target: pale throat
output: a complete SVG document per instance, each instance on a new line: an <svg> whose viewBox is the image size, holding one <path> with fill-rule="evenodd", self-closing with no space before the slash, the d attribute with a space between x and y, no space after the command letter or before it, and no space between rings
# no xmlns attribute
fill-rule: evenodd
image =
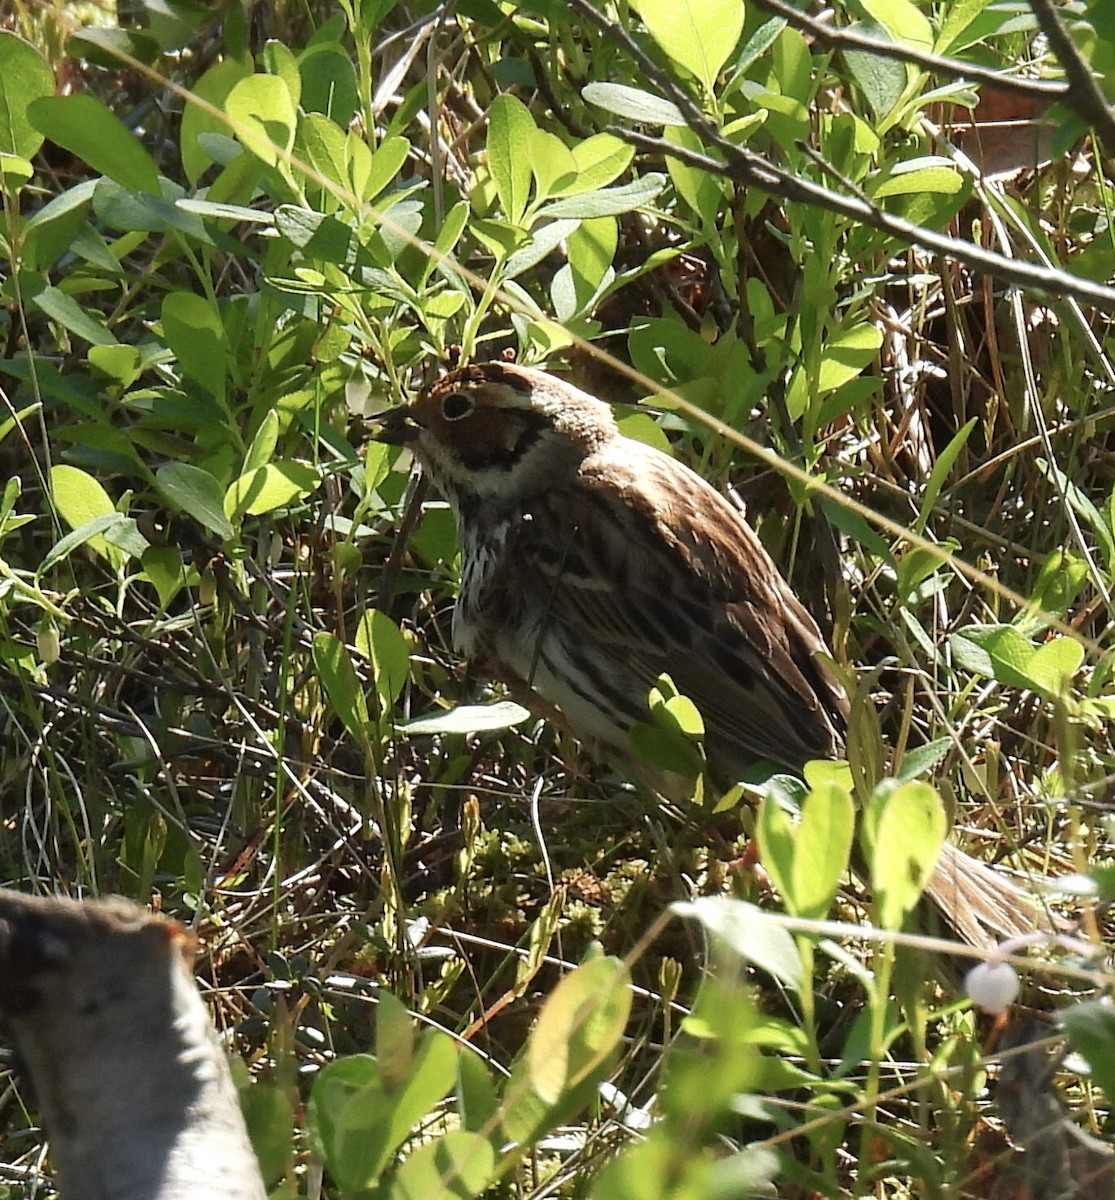
<svg viewBox="0 0 1115 1200"><path fill-rule="evenodd" d="M498 521L522 510L523 504L548 493L575 473L585 451L566 439L551 434L536 439L517 456L504 459L493 465L468 469L446 446L434 442L418 446L420 461L434 485L446 498L462 527L480 518L485 524Z"/></svg>

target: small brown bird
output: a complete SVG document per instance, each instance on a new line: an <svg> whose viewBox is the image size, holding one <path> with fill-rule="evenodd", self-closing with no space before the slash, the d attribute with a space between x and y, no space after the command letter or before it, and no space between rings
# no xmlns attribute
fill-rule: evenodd
<svg viewBox="0 0 1115 1200"><path fill-rule="evenodd" d="M842 689L819 657L826 649L816 624L789 588L754 533L728 501L693 471L656 449L621 435L609 406L548 373L492 361L455 371L386 417L381 439L408 444L457 515L462 553L461 585L452 625L456 647L489 674L526 685L561 712L572 731L595 748L629 755L628 730L648 717L647 695L664 672L703 714L710 770L725 785L763 757L798 769L807 760L840 754L848 704Z"/></svg>
<svg viewBox="0 0 1115 1200"><path fill-rule="evenodd" d="M665 673L702 714L709 774L726 787L762 758L799 770L807 760L842 755L849 700L824 658L827 649L816 625L741 515L699 475L666 454L620 434L610 406L550 374L502 362L489 362L456 369L425 390L415 401L384 414L379 440L409 446L457 516L462 557L460 590L453 618L453 642L481 671L530 691L562 716L572 731L598 753L630 757L629 730L648 717L648 692ZM929 890L948 911L972 903L992 909L979 920L1000 933L1019 930L1003 911L1022 897L990 868L949 846Z"/></svg>

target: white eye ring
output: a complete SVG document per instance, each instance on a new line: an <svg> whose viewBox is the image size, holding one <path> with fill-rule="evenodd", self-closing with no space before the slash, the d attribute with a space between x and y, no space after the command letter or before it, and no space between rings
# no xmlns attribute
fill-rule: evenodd
<svg viewBox="0 0 1115 1200"><path fill-rule="evenodd" d="M444 397L441 406L441 414L444 420L451 422L458 421L470 415L475 410L475 399L465 391L454 391Z"/></svg>

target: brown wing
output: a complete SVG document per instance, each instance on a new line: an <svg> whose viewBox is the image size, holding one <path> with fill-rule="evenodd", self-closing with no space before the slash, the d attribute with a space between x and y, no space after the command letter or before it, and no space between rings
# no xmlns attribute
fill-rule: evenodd
<svg viewBox="0 0 1115 1200"><path fill-rule="evenodd" d="M702 712L713 773L729 781L760 757L798 767L810 758L835 756L842 748L848 705L842 689L817 656L826 650L817 626L789 588L752 531L724 498L688 469L656 451L624 440L585 461L578 488L556 491L534 503L508 550L520 563L519 579L545 593L536 600L595 656L597 667L626 682L640 703L659 675L666 672Z"/></svg>

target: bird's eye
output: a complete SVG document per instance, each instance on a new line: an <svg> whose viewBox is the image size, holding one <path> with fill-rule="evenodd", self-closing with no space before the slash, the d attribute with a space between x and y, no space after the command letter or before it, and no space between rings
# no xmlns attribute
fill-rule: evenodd
<svg viewBox="0 0 1115 1200"><path fill-rule="evenodd" d="M458 391L449 393L443 400L441 407L441 414L446 421L454 422L468 416L475 409L475 402L471 396L464 392Z"/></svg>

